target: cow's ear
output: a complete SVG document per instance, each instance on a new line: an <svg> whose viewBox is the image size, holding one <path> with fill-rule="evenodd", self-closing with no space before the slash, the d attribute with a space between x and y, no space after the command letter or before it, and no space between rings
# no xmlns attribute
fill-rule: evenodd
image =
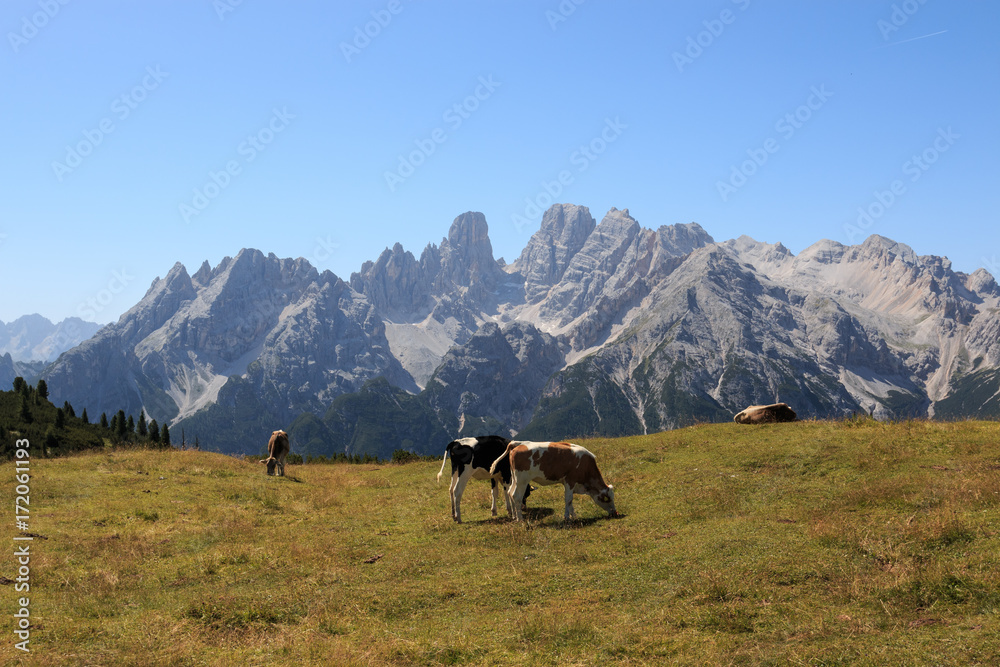
<svg viewBox="0 0 1000 667"><path fill-rule="evenodd" d="M613 490L614 486L609 484L607 488Z"/></svg>

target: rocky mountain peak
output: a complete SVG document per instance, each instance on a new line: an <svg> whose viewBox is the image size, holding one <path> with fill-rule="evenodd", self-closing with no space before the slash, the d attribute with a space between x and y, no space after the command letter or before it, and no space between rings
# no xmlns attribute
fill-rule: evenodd
<svg viewBox="0 0 1000 667"><path fill-rule="evenodd" d="M699 248L714 243L714 239L697 223L693 222L685 224L663 225L657 231L657 235L660 246L671 255L679 256L688 254Z"/></svg>
<svg viewBox="0 0 1000 667"><path fill-rule="evenodd" d="M435 277L434 285L439 291L455 287L467 288L469 297L476 301L486 298L487 294L495 290L502 279L503 272L494 259L485 216L478 212L468 212L456 217L451 226L448 238L442 241L440 249L440 273Z"/></svg>
<svg viewBox="0 0 1000 667"><path fill-rule="evenodd" d="M839 262L843 256L847 248L838 242L827 239L823 239L811 245L805 249L799 254L798 258L800 262L816 262L822 264L833 264Z"/></svg>
<svg viewBox="0 0 1000 667"><path fill-rule="evenodd" d="M520 273L525 279L525 297L528 303L535 303L541 300L552 286L559 282L570 262L596 227L596 222L586 207L560 204L556 204L549 208L543 216L539 230L533 235L512 267L512 271Z"/></svg>
<svg viewBox="0 0 1000 667"><path fill-rule="evenodd" d="M423 268L409 251L405 251L400 243L395 243L390 251L387 247L375 262L366 261L359 272L353 273L350 278L351 286L357 291L366 295L375 307L387 313L412 312L425 306L429 281Z"/></svg>
<svg viewBox="0 0 1000 667"><path fill-rule="evenodd" d="M918 258L915 252L909 246L873 233L859 246L853 246L857 259L865 259L875 261L886 266L897 260L912 266L918 264Z"/></svg>
<svg viewBox="0 0 1000 667"><path fill-rule="evenodd" d="M994 277L990 272L983 268L979 268L966 278L965 284L968 289L973 292L978 294L985 295L1000 296L1000 289Z"/></svg>
<svg viewBox="0 0 1000 667"><path fill-rule="evenodd" d="M639 225L637 221L630 216L628 209L620 210L612 207L598 226L597 229L606 235L617 236L629 236L639 229Z"/></svg>
<svg viewBox="0 0 1000 667"><path fill-rule="evenodd" d="M205 260L197 272L191 276L192 280L203 286L207 285L210 281L212 277L212 268L207 259Z"/></svg>
<svg viewBox="0 0 1000 667"><path fill-rule="evenodd" d="M470 255L481 255L487 253L492 260L492 247L489 239L487 222L484 214L477 212L466 212L455 218L449 230L447 242L452 249Z"/></svg>

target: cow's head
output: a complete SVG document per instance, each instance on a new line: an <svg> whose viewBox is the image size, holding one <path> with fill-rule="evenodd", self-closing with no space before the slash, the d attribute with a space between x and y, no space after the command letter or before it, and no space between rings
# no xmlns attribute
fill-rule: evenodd
<svg viewBox="0 0 1000 667"><path fill-rule="evenodd" d="M275 470L277 463L277 459L272 456L268 458L258 462L262 464L266 464L267 468L267 475L273 476L275 474Z"/></svg>
<svg viewBox="0 0 1000 667"><path fill-rule="evenodd" d="M613 486L609 485L606 488L591 496L598 505L612 516L618 516L618 515L614 502L614 493Z"/></svg>

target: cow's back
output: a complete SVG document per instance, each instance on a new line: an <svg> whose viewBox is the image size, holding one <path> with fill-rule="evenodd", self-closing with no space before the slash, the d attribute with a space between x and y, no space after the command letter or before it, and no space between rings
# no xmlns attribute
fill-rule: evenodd
<svg viewBox="0 0 1000 667"><path fill-rule="evenodd" d="M270 457L279 458L283 454L289 453L290 447L287 433L282 430L278 430L273 432L268 444L268 452Z"/></svg>
<svg viewBox="0 0 1000 667"><path fill-rule="evenodd" d="M594 455L585 448L569 443L559 442L547 443L522 443L513 448L510 454L510 461L515 471L528 476L533 481L543 484L566 483L571 486L592 487L595 483L603 485L603 480L597 467Z"/></svg>

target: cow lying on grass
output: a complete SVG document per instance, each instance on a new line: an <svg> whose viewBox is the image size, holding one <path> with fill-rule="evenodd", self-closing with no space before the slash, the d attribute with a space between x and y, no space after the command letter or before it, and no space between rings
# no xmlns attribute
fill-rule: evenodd
<svg viewBox="0 0 1000 667"><path fill-rule="evenodd" d="M441 469L437 476L439 484L449 455L452 462L452 475L449 490L453 519L461 524L460 502L469 479L489 479L491 483L492 504L491 508L492 516L497 516L498 481L502 486L509 515L511 511L508 489L511 482L509 465L495 466L495 470L491 469L493 462L505 452L509 440L500 436L467 437L452 441L447 445ZM523 499L528 498L526 492Z"/></svg>
<svg viewBox="0 0 1000 667"><path fill-rule="evenodd" d="M512 441L507 446L503 454L495 460L490 469L491 474L506 463L511 469L512 481L509 491L510 501L507 506L514 509L513 515L516 521L524 520L521 504L522 497L532 481L544 485L563 484L565 489L565 505L564 520L574 519L573 497L576 493L589 495L597 505L613 516L618 515L614 502L614 491L612 486L605 483L596 463L594 455L586 449L577 445L563 442L544 442Z"/></svg>
<svg viewBox="0 0 1000 667"><path fill-rule="evenodd" d="M285 460L290 450L289 440L286 432L282 430L275 430L271 436L268 445L268 458L258 462L267 465L267 475L274 475L276 467L279 476L285 476Z"/></svg>
<svg viewBox="0 0 1000 667"><path fill-rule="evenodd" d="M742 424L753 424L787 422L795 421L797 417L796 413L785 403L778 403L769 405L757 405L749 407L734 416L734 422Z"/></svg>

